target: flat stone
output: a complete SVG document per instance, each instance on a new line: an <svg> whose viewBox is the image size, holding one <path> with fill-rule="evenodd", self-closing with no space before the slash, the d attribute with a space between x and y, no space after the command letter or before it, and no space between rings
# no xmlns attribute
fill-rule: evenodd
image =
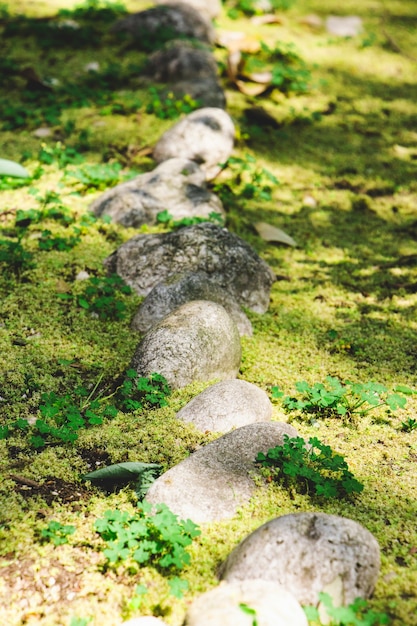
<svg viewBox="0 0 417 626"><path fill-rule="evenodd" d="M216 277L216 281L234 297L239 304L259 313L265 312L269 307L270 289L275 279L275 275L270 268L256 253L250 245L236 235L219 226L206 222L164 234L138 235L123 244L103 262L109 273L117 273L137 294L146 296L155 286L174 274L193 271L204 271L211 277Z"/></svg>
<svg viewBox="0 0 417 626"><path fill-rule="evenodd" d="M165 132L156 144L153 153L154 158L158 163L174 156L187 158L196 161L205 172L208 179L214 178L221 170L219 164L225 162L230 156L233 150L235 130L231 117L222 108L206 107L192 112Z"/></svg>
<svg viewBox="0 0 417 626"><path fill-rule="evenodd" d="M96 217L110 216L112 220L125 226L137 228L144 224L152 225L156 223L158 214L167 210L175 221L190 217L207 217L214 212L223 218L225 214L220 199L207 188L204 173L195 162L182 158L172 158L162 163L152 171L140 175L129 181L120 184L106 191L90 205L90 209Z"/></svg>
<svg viewBox="0 0 417 626"><path fill-rule="evenodd" d="M237 428L253 423L270 421L272 414L272 405L266 393L255 385L245 381L236 379L224 381L211 386L199 394L177 413L177 418L188 423L193 423L200 431L227 432L233 428Z"/></svg>
<svg viewBox="0 0 417 626"><path fill-rule="evenodd" d="M318 604L318 594L326 589L340 587L338 594L339 603L348 605L358 597L367 598L373 593L380 567L379 545L371 533L357 522L347 518L321 513L298 513L275 518L260 527L244 539L231 553L221 568L220 577L228 581L244 580L248 578L258 578L276 582L292 593L301 604Z"/></svg>
<svg viewBox="0 0 417 626"><path fill-rule="evenodd" d="M254 619L259 626L308 626L308 622L304 612L300 605L290 593L275 583L256 579L249 579L244 581L237 581L230 583L223 582L217 587L201 595L193 602L186 615L184 626L248 626ZM256 612L252 615L249 615L241 609L242 604Z"/></svg>
<svg viewBox="0 0 417 626"><path fill-rule="evenodd" d="M132 329L146 332L175 309L189 301L196 300L210 300L223 306L235 322L240 335L252 336L253 332L251 323L233 296L222 286L221 277L209 275L204 272L197 271L174 274L154 287L141 304L131 323Z"/></svg>
<svg viewBox="0 0 417 626"><path fill-rule="evenodd" d="M139 343L130 365L143 377L155 372L163 375L172 389L178 389L197 381L203 382L218 379L223 380L237 377L241 358L241 348L239 335L235 323L223 307L213 302L205 301L192 301L178 308L150 330Z"/></svg>
<svg viewBox="0 0 417 626"><path fill-rule="evenodd" d="M172 84L169 90L178 99L182 98L186 95L190 96L198 104L200 108L212 107L225 109L226 105L226 97L223 89L216 78L208 77L202 77L204 78L182 80Z"/></svg>
<svg viewBox="0 0 417 626"><path fill-rule="evenodd" d="M189 518L196 523L209 522L231 518L235 515L237 509L249 501L255 490L255 484L251 476L256 472L255 459L259 451L267 453L269 449L283 444L285 434L294 437L298 435L297 431L288 424L271 422L251 424L237 429L202 447L158 478L151 486L146 496L146 500L154 504L165 502L170 509L182 519Z"/></svg>

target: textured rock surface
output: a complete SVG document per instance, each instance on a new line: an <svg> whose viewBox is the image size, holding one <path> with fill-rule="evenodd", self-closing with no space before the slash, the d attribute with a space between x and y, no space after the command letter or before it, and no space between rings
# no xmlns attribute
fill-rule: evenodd
<svg viewBox="0 0 417 626"><path fill-rule="evenodd" d="M213 19L219 15L221 11L221 4L220 0L182 0L184 4L186 4L192 7L200 13L210 19ZM155 0L155 4L177 4L177 0Z"/></svg>
<svg viewBox="0 0 417 626"><path fill-rule="evenodd" d="M209 179L215 177L220 170L219 163L225 162L231 154L233 149L235 129L230 116L221 108L207 107L193 112L178 122L170 129L165 132L155 146L153 153L154 158L158 162L177 156L191 159L199 163Z"/></svg>
<svg viewBox="0 0 417 626"><path fill-rule="evenodd" d="M239 507L248 502L255 488L251 475L255 468L254 460L258 452L266 452L271 448L282 444L284 435L297 436L297 431L288 424L278 423L259 423L248 425L233 431L206 445L166 472L154 482L147 493L146 500L155 504L163 502L182 519L190 518L197 523L209 522L233 517Z"/></svg>
<svg viewBox="0 0 417 626"><path fill-rule="evenodd" d="M290 593L275 583L253 579L229 583L224 583L202 595L195 600L188 611L183 626L249 626L253 619L240 608L241 603L256 611L256 623L260 626L309 626L304 612L300 605Z"/></svg>
<svg viewBox="0 0 417 626"><path fill-rule="evenodd" d="M372 534L358 523L350 519L321 513L301 513L287 515L273 519L260 527L243 540L231 553L221 569L221 577L229 581L242 580L249 578L260 578L276 582L292 593L301 604L317 604L318 594L338 579L342 582L341 598L342 604L350 604L357 597L368 598L372 593L376 583L380 566L379 546Z"/></svg>
<svg viewBox="0 0 417 626"><path fill-rule="evenodd" d="M181 158L173 158L162 163L152 171L138 176L134 179L120 184L113 188L106 191L91 204L90 209L97 217L110 216L113 221L128 227L138 227L144 224L156 224L158 213L167 210L176 221L188 217L207 217L212 213L217 213L223 216L224 212L221 202L218 197L207 189L205 181L205 175L195 162Z"/></svg>
<svg viewBox="0 0 417 626"><path fill-rule="evenodd" d="M205 78L183 80L171 85L169 91L173 93L176 98L182 98L186 95L188 95L197 102L202 107L212 107L224 109L226 106L226 97L222 88L215 78Z"/></svg>
<svg viewBox="0 0 417 626"><path fill-rule="evenodd" d="M166 44L163 49L156 51L148 57L145 70L146 75L147 75L157 82L172 82L190 79L205 78L210 78L215 79L217 75L217 64L209 48L200 46L198 47L190 41L174 40Z"/></svg>
<svg viewBox="0 0 417 626"><path fill-rule="evenodd" d="M235 299L227 290L223 288L216 275L210 276L204 272L188 272L181 274L174 274L164 281L155 286L141 304L131 323L131 327L142 332L146 332L167 315L185 303L194 300L210 300L223 306L235 322L240 335L252 336L252 326L249 320Z"/></svg>
<svg viewBox="0 0 417 626"><path fill-rule="evenodd" d="M126 283L140 295L147 295L151 289L171 275L182 272L203 271L212 276L235 298L238 303L258 313L263 313L268 309L270 289L276 277L270 267L260 258L249 244L225 229L210 223L202 223L165 234L137 235L122 245L103 262L109 273L118 273Z"/></svg>
<svg viewBox="0 0 417 626"><path fill-rule="evenodd" d="M199 40L211 44L214 40L214 30L209 20L187 3L177 2L171 5L165 4L132 14L117 21L112 27L112 32L125 32L132 36L139 47L149 49L154 44L156 39L166 40L178 38L182 36Z"/></svg>
<svg viewBox="0 0 417 626"><path fill-rule="evenodd" d="M272 414L272 405L266 393L255 385L245 381L236 379L221 382L211 386L195 397L177 413L177 418L192 423L201 431L227 432L233 428L241 427L252 423L269 421Z"/></svg>
<svg viewBox="0 0 417 626"><path fill-rule="evenodd" d="M216 379L235 378L239 370L241 355L240 338L235 324L224 308L216 303L205 301L193 301L182 306L166 317L146 334L137 347L131 364L142 377L155 372L162 374L167 380L170 386L175 389L183 387L195 381L208 381Z"/></svg>

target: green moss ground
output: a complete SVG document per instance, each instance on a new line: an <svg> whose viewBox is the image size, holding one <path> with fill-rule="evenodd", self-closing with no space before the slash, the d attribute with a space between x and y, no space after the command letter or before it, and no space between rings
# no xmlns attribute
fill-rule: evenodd
<svg viewBox="0 0 417 626"><path fill-rule="evenodd" d="M224 11L216 28L244 31L251 40L292 42L311 67L311 88L306 95L286 97L276 93L265 98L247 99L226 82L228 108L239 130L235 156L252 155L279 179L270 200L250 200L237 197L225 203L229 228L251 243L278 275L266 315L249 313L255 336L244 339L240 377L270 391L272 384L291 394L297 381L319 382L329 375L358 382L377 381L391 388L400 383L416 388L417 274L416 90L415 3L411 0L345 0L297 0L277 26L255 26L243 18L232 22ZM9 625L68 626L72 617L93 618L92 625L116 626L129 614L128 603L138 583L149 587L140 612L163 616L167 623L178 626L192 597L215 585L217 566L243 537L270 518L292 512L319 510L356 519L373 533L381 546L381 573L370 608L389 614L392 626L417 626L416 432L404 433L400 423L415 416L416 402L411 396L406 409L390 415L383 412L350 423L328 419L319 421L319 428L283 411L277 400L273 418L290 420L304 437L316 435L343 455L365 489L355 500L322 502L261 483L252 501L230 521L208 525L192 546L192 561L183 574L191 586L182 601L169 596L166 579L147 567L137 575L103 570L102 545L92 526L107 508L133 509L136 497L130 489L107 495L79 479L95 461L105 463L128 461L159 462L167 469L213 438L176 422L174 413L205 386L197 384L174 394L168 407L142 413L122 414L98 427L82 430L75 445L49 445L37 452L20 435L0 441L0 622ZM144 56L109 37L105 22L96 21L96 39L82 44L78 35L47 46L39 30L42 18L76 6L73 0L53 0L36 3L20 0L13 4L12 13L24 13L30 20L4 39L3 57L16 65L4 78L0 99L14 106L22 104L28 114L22 125L15 122L17 113L8 112L12 127L0 131L1 157L23 161L30 172L36 171L42 142L56 151L56 141L74 149L89 163L120 162L126 170L150 170L153 161L143 154L173 122L144 113L150 93L137 76ZM64 304L56 294L83 289L75 277L81 270L103 275L102 260L135 232L99 222L82 228L80 244L68 251L39 252L37 244L38 230L32 226L25 244L34 253L35 268L17 276L3 271L0 281L1 426L19 418L36 418L42 392L68 393L79 384L110 383L126 369L139 337L128 326L140 300L137 296L122 296L128 310L124 320L101 321L73 304ZM30 190L55 191L79 221L98 191L81 189L67 174L81 165L58 166L56 158L30 186L0 191L1 239L12 235L15 210L39 207ZM30 104L24 103L22 68L30 66L42 77L74 82L77 106L64 108L53 121L46 117L41 95ZM301 18L308 14L361 15L365 32L355 39L339 39L304 25ZM107 79L83 100L77 91L85 79L84 65L93 61L114 64ZM262 219L283 229L299 243L297 248L275 246L260 240L252 224ZM78 527L68 545L40 544L39 532L52 519ZM249 125L243 110L253 105L262 106L280 123L275 129ZM11 477L30 479L42 485L40 496ZM50 125L54 135L42 141L33 136L34 129ZM111 93L125 107L122 115L111 113ZM65 235L68 231L51 221L44 226ZM149 3L128 2L127 9L138 10ZM217 48L216 57L224 63L226 51ZM4 16L0 29L8 27Z"/></svg>

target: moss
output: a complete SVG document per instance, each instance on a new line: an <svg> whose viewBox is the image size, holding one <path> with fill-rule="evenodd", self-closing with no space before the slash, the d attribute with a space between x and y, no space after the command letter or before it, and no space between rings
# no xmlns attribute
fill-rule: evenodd
<svg viewBox="0 0 417 626"><path fill-rule="evenodd" d="M320 382L328 375L360 382L374 380L393 388L396 384L415 385L417 280L415 145L417 110L412 28L416 8L411 0L389 0L382 15L374 1L297 0L280 26L254 26L243 20L234 22L221 15L218 27L247 32L249 41L291 41L310 64L313 86L307 95L250 99L227 86L228 108L240 132L235 156L252 155L279 180L269 201L236 197L226 202L229 228L247 240L277 273L268 313L261 316L247 311L254 328L253 338L243 338L240 377L269 391L274 384L290 395L297 381ZM72 616L87 617L115 626L129 614L128 603L138 583L148 587L140 612L164 616L167 623L178 626L192 597L217 584L216 569L233 547L247 534L272 517L292 512L318 510L353 518L373 532L381 547L382 571L370 607L390 615L392 626L416 625L416 587L415 466L417 451L414 433L403 433L400 423L416 413L416 399L411 395L406 409L390 415L382 410L349 424L339 420L319 420L319 427L285 412L277 400L273 419L291 421L303 437L316 435L343 455L365 489L359 497L344 501L318 501L260 482L253 498L232 520L206 525L192 547L192 561L182 574L191 587L181 602L168 595L167 581L149 567L137 574L103 569L102 545L92 526L106 509L135 509L135 494L130 487L108 494L80 480L92 465L123 461L160 462L166 470L215 437L176 421L175 413L205 387L197 383L171 395L168 408L119 415L100 426L82 430L74 445L50 445L36 452L21 433L0 442L0 566L3 581L0 596L7 623L55 626L69 623ZM126 170L149 171L154 165L146 151L172 123L144 113L149 91L138 72L145 55L120 45L103 32L102 43L94 47L73 45L40 50L36 35L17 35L5 41L4 53L22 67L31 65L40 76L83 83L85 64L97 59L103 68L116 57L118 66L91 100L63 110L61 117L50 122L40 114L42 94L31 104L30 119L23 128L1 131L2 157L23 161L32 174L40 164L44 173L25 188L1 191L1 237L12 239L15 210L40 207L30 191L56 191L77 220L82 240L73 250L44 252L38 249L39 228L31 225L24 243L34 256L35 268L19 275L3 273L0 279L1 426L20 417L35 419L43 392L70 393L78 386L101 383L109 391L128 365L140 336L128 328L140 299L134 295L122 297L128 311L125 320L99 320L57 294L80 294L84 285L74 279L80 271L103 276L102 260L137 231L99 222L81 227L79 223L98 191L81 189L67 174L80 166L38 163L42 142L54 150L59 140L90 163L120 162ZM329 14L360 15L364 22L364 35L346 40L329 36L324 30L312 31L298 20L311 11L324 18ZM299 246L291 249L263 242L252 227L259 220L273 223L294 237ZM52 518L78 528L68 545L40 544L39 532ZM20 0L9 9L40 17L56 15L57 9L74 7L78 2L67 0L34 3ZM250 124L243 111L250 106L264 106L278 123L274 129ZM24 79L17 73L8 77L2 100L20 105ZM34 128L49 125L53 134L44 141L33 136ZM44 225L63 237L70 231L51 220ZM123 114L112 113L110 98L127 108ZM131 1L127 8L137 11L149 4ZM39 489L17 482L16 478L36 481ZM215 53L225 61L224 50Z"/></svg>

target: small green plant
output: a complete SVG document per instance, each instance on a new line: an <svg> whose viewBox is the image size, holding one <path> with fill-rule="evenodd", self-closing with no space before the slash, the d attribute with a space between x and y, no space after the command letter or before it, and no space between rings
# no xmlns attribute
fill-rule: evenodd
<svg viewBox="0 0 417 626"><path fill-rule="evenodd" d="M378 613L369 609L367 601L361 598L357 598L354 602L347 606L334 607L331 595L325 593L319 593L320 602L324 606L327 617L325 622L321 621L318 609L314 606L307 606L303 608L311 626L320 626L324 623L329 624L328 617L331 621L329 626L382 626L390 624L390 619L388 615L384 613Z"/></svg>
<svg viewBox="0 0 417 626"><path fill-rule="evenodd" d="M137 504L137 510L133 515L125 511L115 510L105 512L104 518L96 520L94 527L107 545L103 552L109 566L116 567L122 563L137 571L139 567L148 566L155 567L160 573L167 574L171 579L171 593L180 598L187 582L172 576L189 564L191 559L186 549L200 533L199 527L190 520L180 520L165 504L154 506L146 502Z"/></svg>
<svg viewBox="0 0 417 626"><path fill-rule="evenodd" d="M390 393L387 387L381 384L372 382L364 383L355 383L348 381L342 382L337 378L327 375L325 384L321 383L310 384L305 381L297 382L295 386L301 397L286 396L283 400L284 407L290 411L297 411L308 414L313 414L317 417L344 417L349 419L358 416L362 417L381 407L385 407L391 411L404 408L407 401L406 396L416 393L411 389L402 385L395 387L394 392Z"/></svg>
<svg viewBox="0 0 417 626"><path fill-rule="evenodd" d="M239 606L242 612L252 617L252 626L258 626L257 615L257 611L251 607L244 603L240 603Z"/></svg>
<svg viewBox="0 0 417 626"><path fill-rule="evenodd" d="M48 165L57 164L60 169L64 169L68 164L79 164L83 162L84 158L76 149L66 146L60 142L57 142L52 146L45 143L42 144L38 154L38 160L42 163Z"/></svg>
<svg viewBox="0 0 417 626"><path fill-rule="evenodd" d="M120 182L128 180L137 175L137 172L132 171L128 172L122 172L122 166L118 163L108 163L104 164L85 165L74 170L67 172L66 177L69 179L74 179L78 185L79 190L85 192L91 190L104 190L108 187L114 186Z"/></svg>
<svg viewBox="0 0 417 626"><path fill-rule="evenodd" d="M116 392L116 404L121 411L127 412L145 408L154 408L163 407L168 405L167 398L171 392L167 380L161 374L153 373L148 377L139 376L135 369L128 369L123 382Z"/></svg>
<svg viewBox="0 0 417 626"><path fill-rule="evenodd" d="M417 429L417 420L412 418L408 418L407 420L401 423L401 430L405 432L411 432L416 429Z"/></svg>
<svg viewBox="0 0 417 626"><path fill-rule="evenodd" d="M69 622L69 626L87 626L89 625L93 618L91 617L83 618L85 617L75 617L73 616Z"/></svg>
<svg viewBox="0 0 417 626"><path fill-rule="evenodd" d="M63 303L75 302L80 308L85 310L102 320L122 320L126 317L127 307L120 294L129 295L133 292L130 287L124 283L123 279L116 274L105 277L92 277L85 281L87 283L80 295L75 295L71 293L60 293L56 295Z"/></svg>
<svg viewBox="0 0 417 626"><path fill-rule="evenodd" d="M151 101L146 108L146 113L153 114L160 119L176 119L182 114L187 114L199 108L201 105L199 101L193 99L190 95L186 94L181 98L176 98L173 92L166 93L165 95L152 86L149 90L149 93L151 97Z"/></svg>
<svg viewBox="0 0 417 626"><path fill-rule="evenodd" d="M118 293L129 295L132 293L132 289L126 284L121 277L115 274L105 277L92 277L88 279L87 284L81 296L77 298L78 305L83 308L97 315L99 319L106 320L112 319L117 320L125 319L127 306L118 296Z"/></svg>
<svg viewBox="0 0 417 626"><path fill-rule="evenodd" d="M265 4L257 0L234 0L234 2L230 2L228 3L230 7L227 12L228 17L232 19L237 19L242 16L250 17L256 15L262 15L265 11ZM268 5L268 11L284 11L289 9L294 4L295 0L269 0Z"/></svg>
<svg viewBox="0 0 417 626"><path fill-rule="evenodd" d="M57 521L53 520L48 523L48 526L41 531L41 537L44 541L51 542L56 546L61 545L68 543L68 537L76 532L76 527L71 525L63 525Z"/></svg>
<svg viewBox="0 0 417 626"><path fill-rule="evenodd" d="M157 222L165 225L173 229L177 229L201 223L207 222L211 222L224 227L224 220L223 216L219 213L215 212L211 212L207 217L197 217L199 216L182 218L181 220L174 220L172 216L167 209L157 214Z"/></svg>
<svg viewBox="0 0 417 626"><path fill-rule="evenodd" d="M60 251L67 251L75 247L82 239L76 234L65 237L57 235L53 235L49 229L42 230L42 232L38 242L39 249L45 251L55 250Z"/></svg>
<svg viewBox="0 0 417 626"><path fill-rule="evenodd" d="M277 481L283 482L285 486L298 488L302 493L330 498L335 497L343 497L353 493L360 493L363 489L363 485L353 477L343 456L337 454L328 446L315 437L310 438L308 444L300 437L291 438L285 434L283 445L270 449L266 455L261 452L257 455L256 461L270 470L269 477Z"/></svg>
<svg viewBox="0 0 417 626"><path fill-rule="evenodd" d="M141 584L136 586L135 589L134 594L131 599L127 603L127 607L126 607L129 612L135 612L139 610L143 602L145 596L148 592L147 587Z"/></svg>
<svg viewBox="0 0 417 626"><path fill-rule="evenodd" d="M9 241L4 239L0 239L0 265L3 266L3 270L7 276L12 275L19 277L24 273L34 268L35 264L33 260L33 253L24 248L22 244L21 237L16 241Z"/></svg>
<svg viewBox="0 0 417 626"><path fill-rule="evenodd" d="M50 444L57 443L72 443L78 439L78 431L83 428L102 424L105 418L114 418L117 414L117 409L111 404L105 403L101 393L97 390L102 379L100 378L90 391L82 386L76 388L72 394L59 395L54 392L41 394L41 403L39 407L39 416L32 424L26 419L21 418L4 426L0 430L0 439L6 439L12 434L23 433L27 436L31 445L36 449L40 449Z"/></svg>
<svg viewBox="0 0 417 626"><path fill-rule="evenodd" d="M228 203L235 198L251 200L271 200L273 188L279 184L278 179L267 169L257 165L256 158L247 153L244 158L236 157L231 157L221 166L229 172L229 177L226 181L214 184L213 189L220 197L224 203Z"/></svg>

